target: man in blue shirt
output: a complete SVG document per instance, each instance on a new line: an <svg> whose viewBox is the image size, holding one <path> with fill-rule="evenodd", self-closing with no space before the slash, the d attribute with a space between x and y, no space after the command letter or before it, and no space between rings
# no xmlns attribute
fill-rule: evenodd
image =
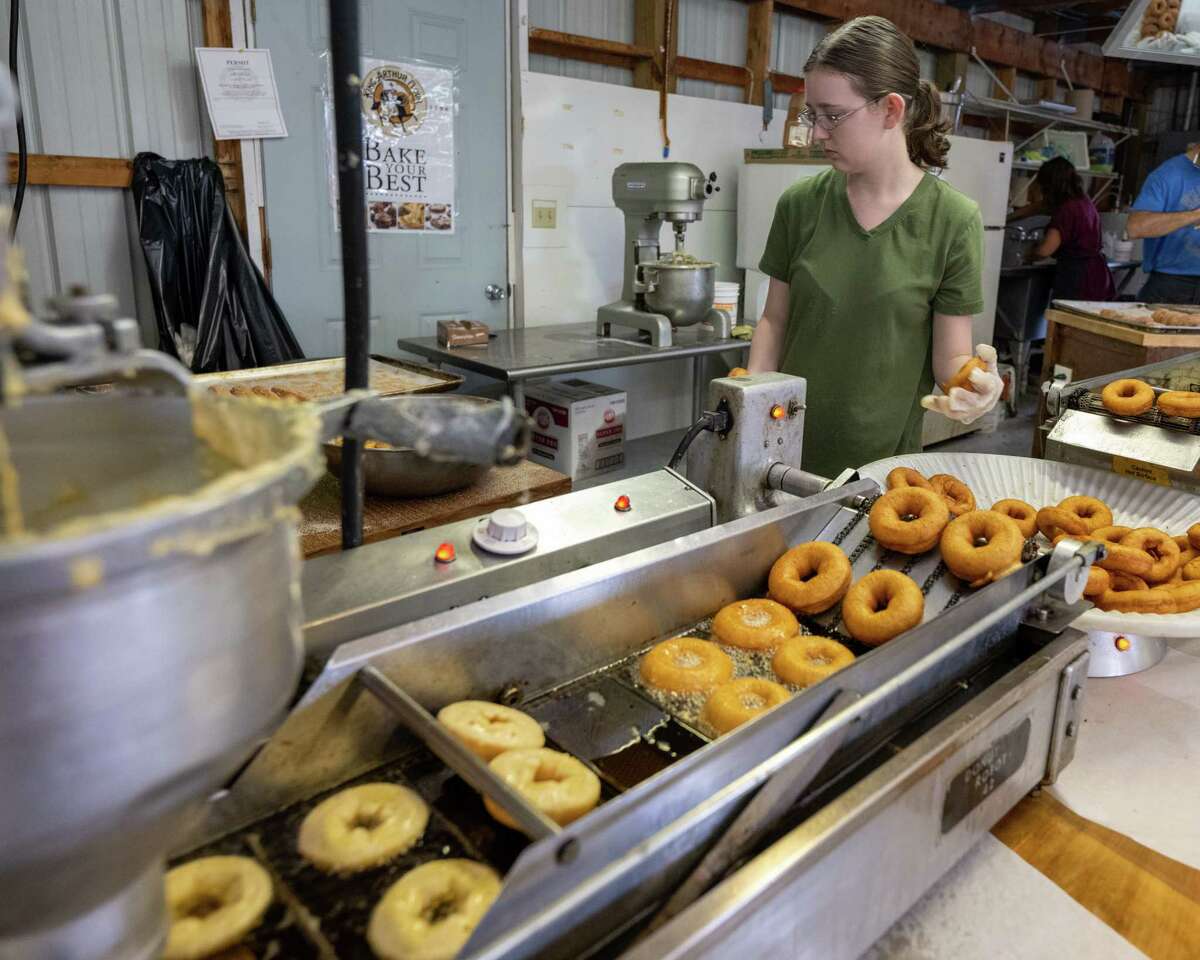
<svg viewBox="0 0 1200 960"><path fill-rule="evenodd" d="M1131 239L1145 238L1142 270L1150 276L1139 295L1143 302L1171 304L1200 304L1200 167L1200 144L1193 144L1186 152L1167 161L1155 169L1146 180L1128 218L1127 233Z"/></svg>

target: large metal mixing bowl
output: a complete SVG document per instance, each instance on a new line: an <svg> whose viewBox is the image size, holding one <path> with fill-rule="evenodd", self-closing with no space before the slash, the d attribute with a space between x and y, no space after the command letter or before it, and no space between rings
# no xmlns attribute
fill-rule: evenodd
<svg viewBox="0 0 1200 960"><path fill-rule="evenodd" d="M220 457L196 438L186 397L113 395L36 397L0 410L19 478L28 535L0 539L0 818L0 958L147 958L159 955L165 930L160 870L186 805L218 789L286 710L301 669L299 566L293 505L320 473L317 419L306 410L210 399L197 401L212 415L196 421L206 436L224 435Z"/></svg>
<svg viewBox="0 0 1200 960"><path fill-rule="evenodd" d="M653 311L667 317L673 326L680 327L693 325L706 319L713 305L715 294L715 277L716 263L676 264L666 261L657 261L639 265L640 276L647 289L644 295L647 306Z"/></svg>

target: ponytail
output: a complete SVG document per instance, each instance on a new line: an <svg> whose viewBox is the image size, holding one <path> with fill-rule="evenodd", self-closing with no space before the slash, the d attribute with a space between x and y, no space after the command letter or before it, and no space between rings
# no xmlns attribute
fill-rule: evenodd
<svg viewBox="0 0 1200 960"><path fill-rule="evenodd" d="M945 168L950 145L947 135L952 127L942 118L941 101L937 86L926 80L919 80L916 94L912 97L905 123L908 153L911 160L921 168Z"/></svg>

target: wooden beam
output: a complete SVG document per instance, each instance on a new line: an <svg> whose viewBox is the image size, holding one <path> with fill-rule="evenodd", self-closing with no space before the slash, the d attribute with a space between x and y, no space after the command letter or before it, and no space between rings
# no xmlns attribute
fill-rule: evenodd
<svg viewBox="0 0 1200 960"><path fill-rule="evenodd" d="M1017 71L1015 67L999 67L994 70L997 81L992 84L992 98L1007 101L1012 97L1016 98L1016 89Z"/></svg>
<svg viewBox="0 0 1200 960"><path fill-rule="evenodd" d="M126 159L103 157L30 154L27 158L27 183L31 186L58 186L112 188L126 189L131 185L132 173L132 162ZM8 183L16 184L18 161L17 153L8 153Z"/></svg>
<svg viewBox="0 0 1200 960"><path fill-rule="evenodd" d="M540 28L529 28L529 48L530 52L634 69L640 62L652 62L655 56L653 48L643 46L593 38Z"/></svg>
<svg viewBox="0 0 1200 960"><path fill-rule="evenodd" d="M805 92L805 82L803 78L797 76L775 72L771 73L772 82L775 92L785 94L791 95Z"/></svg>
<svg viewBox="0 0 1200 960"><path fill-rule="evenodd" d="M750 79L750 71L745 67L686 57L678 57L676 61L676 72L680 77L713 82L734 86L746 86Z"/></svg>
<svg viewBox="0 0 1200 960"><path fill-rule="evenodd" d="M658 89L663 68L664 54L670 64L668 92L675 92L674 62L677 54L678 20L677 0L635 0L634 11L634 46L651 51L651 59L637 61L633 66L635 86L644 89ZM668 4L675 3L671 11L673 22L668 46L664 32Z"/></svg>
<svg viewBox="0 0 1200 960"><path fill-rule="evenodd" d="M749 6L748 13L746 48L746 65L751 75L751 83L748 100L752 104L762 105L764 101L764 81L769 72L772 41L773 0L752 0Z"/></svg>
<svg viewBox="0 0 1200 960"><path fill-rule="evenodd" d="M969 54L960 52L945 52L938 55L935 68L935 81L939 89L946 91L953 89L955 82L961 78L962 83L960 89L965 87L970 60Z"/></svg>
<svg viewBox="0 0 1200 960"><path fill-rule="evenodd" d="M1037 90L1037 94L1040 99L1052 102L1057 101L1058 95L1058 81L1054 78L1045 78L1038 81Z"/></svg>
<svg viewBox="0 0 1200 960"><path fill-rule="evenodd" d="M214 140L215 158L223 176L227 203L243 240L248 238L243 169L240 140ZM204 44L210 47L233 47L232 25L230 20L228 0L202 0L202 18Z"/></svg>

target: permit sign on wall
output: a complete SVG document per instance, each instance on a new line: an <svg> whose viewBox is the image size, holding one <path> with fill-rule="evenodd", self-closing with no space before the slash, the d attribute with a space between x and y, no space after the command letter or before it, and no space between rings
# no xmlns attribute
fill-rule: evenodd
<svg viewBox="0 0 1200 960"><path fill-rule="evenodd" d="M454 71L445 68L364 58L359 100L363 119L363 145L362 156L368 231L401 235L453 233L458 212L455 205L454 138ZM329 174L331 197L337 209L337 172L334 160L332 105L327 106L326 114L330 155Z"/></svg>

